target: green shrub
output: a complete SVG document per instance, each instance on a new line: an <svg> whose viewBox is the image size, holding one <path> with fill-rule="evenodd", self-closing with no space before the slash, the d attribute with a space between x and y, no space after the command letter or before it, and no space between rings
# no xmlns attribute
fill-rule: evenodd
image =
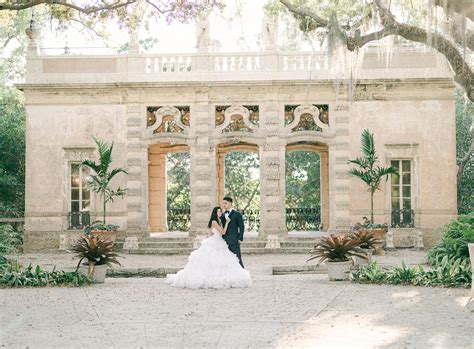
<svg viewBox="0 0 474 349"><path fill-rule="evenodd" d="M383 271L376 261L374 261L365 266L361 265L352 275L353 281L361 283L385 283L386 281L387 275L385 271Z"/></svg>
<svg viewBox="0 0 474 349"><path fill-rule="evenodd" d="M446 255L442 260L434 263L428 271L424 272L423 278L419 282L426 286L436 285L452 287L470 287L472 280L472 269L469 259L461 258L449 258Z"/></svg>
<svg viewBox="0 0 474 349"><path fill-rule="evenodd" d="M0 227L0 265L8 263L6 256L8 254L17 253L16 246L22 244L22 237L20 233L16 232L12 226L8 224L2 224Z"/></svg>
<svg viewBox="0 0 474 349"><path fill-rule="evenodd" d="M474 242L474 212L469 214L459 216L457 220L451 221L444 229L444 234L440 242L436 245L428 252L427 259L431 264L439 263L446 256L450 259L469 259L468 244L470 242Z"/></svg>
<svg viewBox="0 0 474 349"><path fill-rule="evenodd" d="M387 274L387 280L389 284L412 284L418 275L421 271L419 268L407 267L402 260L402 265L391 270Z"/></svg>
<svg viewBox="0 0 474 349"><path fill-rule="evenodd" d="M449 258L446 256L440 261L434 263L429 270L425 270L422 265L415 267L407 267L403 261L401 267L397 267L391 270L384 270L380 268L377 262L373 262L366 266L362 266L352 273L352 281L360 283L370 283L400 285L398 284L421 286L467 287L470 287L472 282L472 274L470 261L462 258Z"/></svg>
<svg viewBox="0 0 474 349"><path fill-rule="evenodd" d="M10 264L7 264L0 267L0 286L9 287L23 287L28 286L33 287L56 286L78 286L91 283L90 279L77 272L56 271L55 268L50 272L43 270L39 265L34 268L30 265L22 270L18 264L14 263Z"/></svg>

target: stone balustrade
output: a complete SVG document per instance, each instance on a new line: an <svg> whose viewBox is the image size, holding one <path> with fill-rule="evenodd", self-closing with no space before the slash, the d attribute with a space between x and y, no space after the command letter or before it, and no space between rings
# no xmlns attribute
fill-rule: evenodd
<svg viewBox="0 0 474 349"><path fill-rule="evenodd" d="M246 53L206 53L172 54L86 55L38 55L36 50L29 50L26 83L97 83L156 82L185 81L189 82L204 81L251 81L274 80L306 80L310 77L320 79L346 79L352 76L357 79L398 78L429 78L450 77L450 71L444 58L433 51L410 48L403 48L392 52L376 50L370 47L358 53L363 56L347 57L332 61L326 52L268 52ZM387 59L381 59L381 55L387 54ZM359 65L355 65L355 60L360 60Z"/></svg>

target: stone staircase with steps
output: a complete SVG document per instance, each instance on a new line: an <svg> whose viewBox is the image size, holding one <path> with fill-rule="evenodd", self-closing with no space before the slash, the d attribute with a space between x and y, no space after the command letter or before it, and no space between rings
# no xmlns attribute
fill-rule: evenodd
<svg viewBox="0 0 474 349"><path fill-rule="evenodd" d="M185 254L189 254L193 251L194 239L189 237L171 238L164 238L148 237L139 239L139 248L132 250L123 250L124 240L117 240L115 244L119 252L133 254L157 254L162 255ZM318 239L317 237L290 237L280 240L280 249L269 249L265 248L266 242L267 241L252 237L244 240L241 247L243 254L266 254L268 253L283 254L295 253L308 254Z"/></svg>

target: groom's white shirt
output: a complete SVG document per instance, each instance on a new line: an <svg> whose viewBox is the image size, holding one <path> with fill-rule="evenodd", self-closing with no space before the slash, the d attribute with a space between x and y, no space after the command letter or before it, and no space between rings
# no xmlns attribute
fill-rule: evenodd
<svg viewBox="0 0 474 349"><path fill-rule="evenodd" d="M225 213L225 218L227 219L230 214L234 209L235 208L231 208L228 213Z"/></svg>

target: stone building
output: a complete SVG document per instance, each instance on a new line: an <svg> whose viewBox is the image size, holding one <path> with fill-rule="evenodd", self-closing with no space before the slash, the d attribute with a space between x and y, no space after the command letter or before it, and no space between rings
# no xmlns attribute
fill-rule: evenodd
<svg viewBox="0 0 474 349"><path fill-rule="evenodd" d="M267 37L265 51L254 53L211 53L200 48L196 54L179 54L148 55L139 53L135 42L127 55L90 56L86 55L47 56L39 54L34 39L30 42L26 83L19 85L26 97L26 177L25 248L30 249L57 248L61 234L78 234L76 228L87 214L90 220L101 217L101 202L87 189L84 170L77 165L82 159L97 157L92 136L114 143L114 166L126 167L130 175L117 177L114 184L129 188L128 195L110 206L109 221L120 225L121 234L128 237L146 237L152 232L166 232L165 156L171 152L189 152L191 160L191 178L190 237L205 234L210 210L223 196L223 155L230 151L243 150L257 152L260 163L260 209L258 239L265 240L270 234L284 240L287 236L285 197L285 155L289 150L319 151L321 159L321 221L323 230L344 231L370 213L369 194L359 180L348 177L348 160L359 155L361 133L366 127L374 134L381 164L395 166L401 170L401 180L384 182L375 196L375 221L407 229L403 232L413 237L416 231L424 232L425 244L430 245L436 237L433 231L456 215L456 168L454 84L448 64L442 56L433 51L404 46L388 52L381 46L367 47L346 64L330 62L327 53L279 52ZM199 37L207 45L209 40Z"/></svg>

